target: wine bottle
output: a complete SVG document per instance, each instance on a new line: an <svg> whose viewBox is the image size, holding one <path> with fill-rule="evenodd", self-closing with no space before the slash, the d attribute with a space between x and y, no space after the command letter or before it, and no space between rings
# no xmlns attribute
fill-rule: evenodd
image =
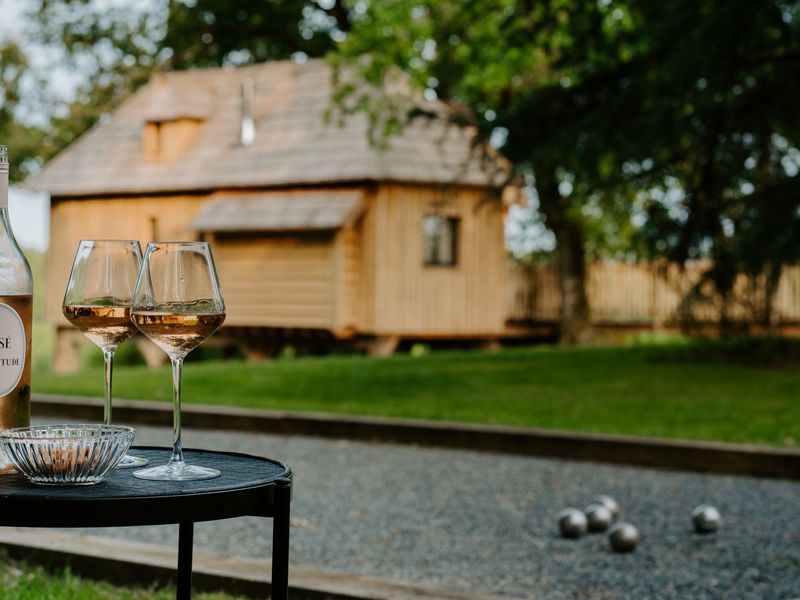
<svg viewBox="0 0 800 600"><path fill-rule="evenodd" d="M31 337L33 280L29 265L18 245L12 232L8 210L8 189L9 169L7 146L0 145L0 429L26 426L30 425L30 383ZM13 471L4 456L0 455L0 473Z"/></svg>

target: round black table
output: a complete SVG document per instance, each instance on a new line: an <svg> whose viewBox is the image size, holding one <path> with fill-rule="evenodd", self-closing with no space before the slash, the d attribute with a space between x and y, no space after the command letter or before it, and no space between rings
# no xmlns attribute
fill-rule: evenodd
<svg viewBox="0 0 800 600"><path fill-rule="evenodd" d="M30 483L21 475L0 476L0 526L43 527L101 527L179 524L178 572L176 597L180 600L191 597L193 523L243 516L269 517L273 519L273 540L271 598L284 599L288 597L288 573L289 531L292 473L289 467L277 461L249 455L198 450L183 450L186 462L219 469L222 474L216 479L182 482L161 482L140 480L133 477L133 469L117 469L98 484L90 486L43 486ZM170 449L149 447L133 447L130 453L148 458L151 465L166 464L171 454Z"/></svg>

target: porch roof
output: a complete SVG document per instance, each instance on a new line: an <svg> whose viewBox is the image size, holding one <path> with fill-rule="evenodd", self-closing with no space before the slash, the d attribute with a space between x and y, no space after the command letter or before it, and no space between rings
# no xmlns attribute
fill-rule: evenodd
<svg viewBox="0 0 800 600"><path fill-rule="evenodd" d="M264 193L240 195L220 194L207 202L191 225L195 230L213 232L238 231L336 230L357 217L362 193L355 191L308 191L310 192Z"/></svg>

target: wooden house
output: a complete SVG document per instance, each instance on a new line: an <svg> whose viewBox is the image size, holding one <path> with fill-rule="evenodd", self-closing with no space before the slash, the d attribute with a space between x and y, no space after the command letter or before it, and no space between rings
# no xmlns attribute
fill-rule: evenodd
<svg viewBox="0 0 800 600"><path fill-rule="evenodd" d="M382 150L369 143L367 117L353 116L342 123L330 117L332 86L330 68L321 60L275 62L233 69L210 69L160 74L54 159L27 183L51 195L51 229L47 268L47 316L58 328L57 370L76 367L70 348L72 331L62 317L60 302L75 248L80 239L211 240L228 312L222 335L245 341L252 351L271 349L271 341L306 336L363 343L374 352L390 352L401 340L496 340L507 333L505 300L506 254L501 203L486 200L491 177L472 150L469 131L430 122L414 123Z"/></svg>

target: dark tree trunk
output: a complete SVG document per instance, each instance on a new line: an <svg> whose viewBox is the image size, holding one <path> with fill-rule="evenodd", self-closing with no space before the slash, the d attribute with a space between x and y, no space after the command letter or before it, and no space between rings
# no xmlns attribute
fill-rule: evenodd
<svg viewBox="0 0 800 600"><path fill-rule="evenodd" d="M582 227L566 219L558 228L553 230L557 241L557 260L560 288L562 299L560 314L560 322L559 343L564 344L573 344L585 342L590 338L591 328L589 320L589 307L586 291L586 266Z"/></svg>
<svg viewBox="0 0 800 600"><path fill-rule="evenodd" d="M559 193L557 180L553 170L543 170L536 173L536 185L540 202L540 208L545 216L548 226L553 232L556 239L556 260L559 284L562 299L560 312L559 335L559 344L575 344L587 341L592 333L589 318L589 306L586 290L586 262L583 230L581 224L569 215L569 200Z"/></svg>

